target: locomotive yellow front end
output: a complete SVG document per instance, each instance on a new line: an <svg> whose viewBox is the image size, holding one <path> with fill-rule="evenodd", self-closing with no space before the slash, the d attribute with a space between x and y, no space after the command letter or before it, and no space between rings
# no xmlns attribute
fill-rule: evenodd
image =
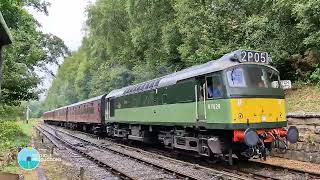
<svg viewBox="0 0 320 180"><path fill-rule="evenodd" d="M254 126L258 128L279 127L286 126L285 100L276 98L238 98L234 99L231 99L232 119L232 124L251 124L252 128Z"/></svg>
<svg viewBox="0 0 320 180"><path fill-rule="evenodd" d="M265 157L273 142L283 148L287 148L287 140L291 143L296 143L299 135L296 127L291 127L286 130L287 124L285 106L284 90L281 87L279 72L273 67L267 64L269 61L268 54L264 52L248 51L241 51L238 55L236 54L233 60L241 62L237 65L229 68L225 70L227 86L227 91L230 98L231 120L234 128L233 139L234 146L232 148L238 157L245 157L249 158L256 155L261 157Z"/></svg>

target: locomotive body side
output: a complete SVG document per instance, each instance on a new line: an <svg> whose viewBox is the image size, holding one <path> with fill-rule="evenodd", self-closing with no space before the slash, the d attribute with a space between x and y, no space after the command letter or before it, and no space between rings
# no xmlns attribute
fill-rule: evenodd
<svg viewBox="0 0 320 180"><path fill-rule="evenodd" d="M279 87L271 87L271 82L266 82L270 86L247 88L243 87L234 89L229 87L227 82L226 73L222 71L216 72L180 81L173 85L116 97L114 99L114 107L115 111L114 116L110 117L107 122L152 125L174 126L195 127L202 127L208 129L232 130L252 128L252 129L265 128L275 128L287 126L285 108L284 91ZM209 84L208 79L212 80L213 76L219 78L222 84L221 89L222 93L217 97L213 97L209 98L207 89ZM256 69L262 65L254 65ZM232 68L237 68L240 66L235 66Z"/></svg>

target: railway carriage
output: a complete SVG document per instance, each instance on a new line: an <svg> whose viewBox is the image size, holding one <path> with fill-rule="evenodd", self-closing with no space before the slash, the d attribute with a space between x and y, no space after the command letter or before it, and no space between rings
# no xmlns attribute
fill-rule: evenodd
<svg viewBox="0 0 320 180"><path fill-rule="evenodd" d="M96 97L83 101L77 103L62 107L52 111L46 112L43 115L43 119L47 122L53 124L80 130L96 132L102 130L100 129L104 123L105 95L100 96Z"/></svg>
<svg viewBox="0 0 320 180"><path fill-rule="evenodd" d="M230 160L232 154L236 154L239 158L248 158L255 156L265 157L273 142L280 142L285 146L287 141L294 144L298 138L298 131L294 126L286 130L287 122L286 118L284 92L280 83L279 72L268 63L272 60L266 52L238 50L225 55L217 60L191 67L175 73L149 81L115 90L97 99L101 99L100 112L94 112L100 117L99 122L92 127L109 136L152 143L158 142L171 149L179 149L200 154L204 156L211 156L225 154L229 154ZM76 125L80 122L93 122L84 116L81 121L77 119L71 121L69 112L65 120ZM53 122L48 117L44 116L47 121ZM71 108L76 106L71 104L67 109ZM88 99L87 103L92 102Z"/></svg>

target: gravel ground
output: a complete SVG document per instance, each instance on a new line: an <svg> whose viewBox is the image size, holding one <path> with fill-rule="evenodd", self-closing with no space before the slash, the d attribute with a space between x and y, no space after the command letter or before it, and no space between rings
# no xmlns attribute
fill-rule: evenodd
<svg viewBox="0 0 320 180"><path fill-rule="evenodd" d="M100 167L95 163L82 156L75 151L65 147L63 144L56 140L53 141L58 147L54 149L54 153L53 157L59 160L53 164L54 161L42 162L44 168L47 174L51 174L56 179L80 179L79 176L80 172L80 168L83 167L85 171L84 176L85 179L98 179L105 180L103 179L110 180L118 180L119 178L111 173ZM41 155L45 155L46 157L50 157L50 150L53 144L46 138L44 138L44 143L41 143L41 138L39 137L35 144ZM57 168L56 172L50 172ZM63 166L60 169L59 166Z"/></svg>
<svg viewBox="0 0 320 180"><path fill-rule="evenodd" d="M275 157L270 157L265 161L261 161L253 160L262 163L274 165L277 165L290 168L296 169L303 170L307 172L317 173L320 174L320 164L316 164L312 163L299 161L295 160L292 160Z"/></svg>
<svg viewBox="0 0 320 180"><path fill-rule="evenodd" d="M74 145L78 146L77 148L85 152L89 155L110 166L110 167L114 167L114 169L120 170L120 171L130 175L133 179L177 179L176 176L172 175L150 166L146 164L143 164L133 159L126 156L121 156L123 155L113 153L113 152L101 149L83 142L77 139L59 132L55 133L61 138L66 141L71 143ZM51 132L55 132L53 130L49 128L45 128L45 129Z"/></svg>
<svg viewBox="0 0 320 180"><path fill-rule="evenodd" d="M173 170L177 172L183 173L193 177L196 177L200 179L221 179L222 177L225 179L239 179L242 177L229 173L234 177L228 177L224 174L222 174L217 170L207 168L173 159L152 153L147 152L135 149L136 148L125 147L104 139L98 139L79 132L70 131L62 128L57 128L59 129L75 135L86 140L97 144L102 145L108 148L136 158L148 162L168 168ZM115 161L120 162L125 162L120 165L126 167L127 167L127 161L121 159ZM109 154L105 152L103 158L109 158ZM98 150L91 147L92 148L90 152L94 154L95 151L91 151L94 150ZM112 159L108 159L109 162L116 158L113 155ZM131 165L130 165L129 168L136 167ZM139 175L138 169L136 169L137 173ZM145 176L147 180L150 177ZM58 127L53 127L56 128Z"/></svg>

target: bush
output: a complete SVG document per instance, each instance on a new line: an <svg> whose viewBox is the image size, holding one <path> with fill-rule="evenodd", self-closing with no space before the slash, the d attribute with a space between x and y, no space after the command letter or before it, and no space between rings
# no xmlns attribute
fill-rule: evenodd
<svg viewBox="0 0 320 180"><path fill-rule="evenodd" d="M318 87L320 87L320 68L318 68L311 74L310 78L312 82L317 84Z"/></svg>
<svg viewBox="0 0 320 180"><path fill-rule="evenodd" d="M0 105L0 120L19 120L25 118L26 103L25 102L21 102L23 103L19 106L16 106Z"/></svg>
<svg viewBox="0 0 320 180"><path fill-rule="evenodd" d="M30 141L30 137L28 135L24 134L21 128L16 122L17 121L6 121L0 120L0 153L5 151L5 150L17 147L24 147L28 145Z"/></svg>

